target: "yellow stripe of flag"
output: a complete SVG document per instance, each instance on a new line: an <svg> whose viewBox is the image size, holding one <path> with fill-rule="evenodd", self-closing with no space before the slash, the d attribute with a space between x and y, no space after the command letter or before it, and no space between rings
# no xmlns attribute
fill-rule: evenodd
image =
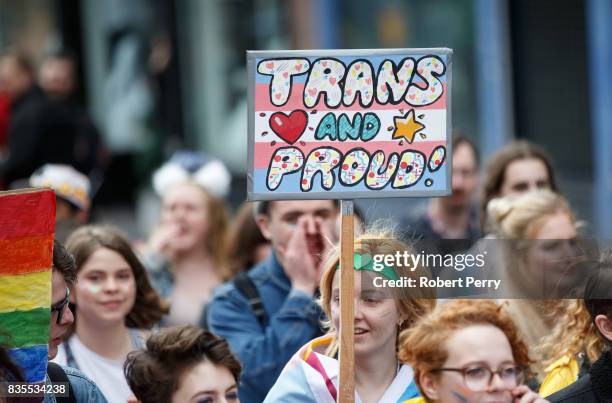
<svg viewBox="0 0 612 403"><path fill-rule="evenodd" d="M8 276L0 276L0 312L8 312L16 310L26 311L36 308L48 308L51 304L51 282L52 270L42 272Z"/></svg>

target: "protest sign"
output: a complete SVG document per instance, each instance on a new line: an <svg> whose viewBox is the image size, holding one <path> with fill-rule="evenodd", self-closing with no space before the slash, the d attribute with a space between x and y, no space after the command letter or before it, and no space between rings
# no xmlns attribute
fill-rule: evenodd
<svg viewBox="0 0 612 403"><path fill-rule="evenodd" d="M249 88L249 115L248 200L318 199L345 199L391 197L438 196L450 194L451 122L451 49L431 49L293 51L271 52L255 51L247 53Z"/></svg>
<svg viewBox="0 0 612 403"><path fill-rule="evenodd" d="M341 251L340 266L353 268L353 199L391 197L442 196L450 194L451 172L451 49L436 49L354 50L247 52L249 118L247 194L249 200L342 199ZM340 372L340 386L338 401L342 403L354 402L354 270L340 270Z"/></svg>

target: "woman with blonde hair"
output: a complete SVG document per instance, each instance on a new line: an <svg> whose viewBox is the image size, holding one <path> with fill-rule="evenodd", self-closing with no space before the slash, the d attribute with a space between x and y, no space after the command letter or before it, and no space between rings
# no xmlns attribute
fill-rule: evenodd
<svg viewBox="0 0 612 403"><path fill-rule="evenodd" d="M530 359L527 346L523 341L515 324L508 314L494 302L489 300L454 300L438 306L434 311L420 320L410 328L402 333L399 358L412 366L415 379L423 397L410 402L469 403L491 402L510 403L519 401L523 403L539 403L547 402L522 383L529 372Z"/></svg>
<svg viewBox="0 0 612 403"><path fill-rule="evenodd" d="M163 325L197 324L201 316L204 307L211 297L213 289L235 274L229 271L226 259L225 246L228 218L223 197L228 194L231 178L229 173L221 162L200 153L192 152L178 152L153 175L153 185L162 202L159 224L150 237L144 255L144 260L153 284L162 297L169 300L171 304L170 313L164 320Z"/></svg>
<svg viewBox="0 0 612 403"><path fill-rule="evenodd" d="M402 277L416 278L427 274L422 268L396 267L376 263L379 256L394 255L398 252L414 253L409 247L388 235L370 233L362 236L355 241L354 252L355 288L354 348L356 402L399 402L418 396L410 367L399 362L397 355L398 336L401 331L410 327L417 320L428 313L435 305L435 294L429 289L413 291L410 296L407 289L400 288L384 289L375 287L377 277L388 280L396 280ZM323 324L329 329L328 334L312 341L306 345L290 360L266 398L266 402L288 401L311 402L335 402L338 394L338 335L340 316L340 306L339 302L340 282L339 251L336 250L326 262L320 283L320 303L329 320Z"/></svg>
<svg viewBox="0 0 612 403"><path fill-rule="evenodd" d="M79 369L96 383L109 402L125 402L132 394L123 373L123 364L129 352L136 350L142 347L150 329L155 326L168 311L168 307L150 285L146 271L136 255L126 237L113 227L91 225L82 227L70 235L65 248L74 256L77 272L77 279L74 291L70 296L74 306L74 327L59 348L55 362Z"/></svg>
<svg viewBox="0 0 612 403"><path fill-rule="evenodd" d="M535 347L540 344L542 338L552 333L556 320L565 310L564 303L557 298L568 298L580 276L579 263L584 254L578 242L577 221L568 204L562 196L547 190L527 193L513 200L505 198L492 200L488 208L489 217L494 226L497 237L504 245L502 276L505 294L509 299L503 301L505 308L515 321L528 344ZM541 368L538 375L542 375Z"/></svg>
<svg viewBox="0 0 612 403"><path fill-rule="evenodd" d="M581 374L585 373L590 363L595 362L600 356L604 348L604 343L597 330L582 299L569 300L564 314L559 321L552 334L544 339L539 349L540 356L549 358L544 363L548 365L545 369L546 375L540 387L540 395L548 396L568 386L577 380Z"/></svg>

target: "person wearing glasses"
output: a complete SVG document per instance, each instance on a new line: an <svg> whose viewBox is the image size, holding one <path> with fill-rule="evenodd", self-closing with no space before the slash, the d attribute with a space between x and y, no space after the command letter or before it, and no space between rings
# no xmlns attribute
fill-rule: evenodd
<svg viewBox="0 0 612 403"><path fill-rule="evenodd" d="M70 295L70 289L76 281L76 269L73 257L69 254L61 243L54 241L52 275L52 299L49 334L48 351L48 359L52 360L57 354L58 346L74 321L74 316L69 307ZM89 379L80 371L76 369L59 365L50 361L48 361L46 383L68 382L69 390L69 396L78 403L106 403L107 401L100 391L96 384ZM44 403L54 403L58 401L55 395L49 393L44 396Z"/></svg>
<svg viewBox="0 0 612 403"><path fill-rule="evenodd" d="M125 402L132 393L123 374L123 365L128 353L142 347L150 329L168 312L167 306L149 283L146 271L133 251L129 242L119 231L111 227L90 225L82 227L70 235L67 241L67 250L74 255L78 281L74 287L73 301L75 305L75 325L67 330L64 335L64 343L60 346L56 362L80 369L97 384L109 402Z"/></svg>
<svg viewBox="0 0 612 403"><path fill-rule="evenodd" d="M517 328L509 316L495 302L488 300L455 300L438 306L430 315L424 317L400 336L400 347L399 358L411 365L414 370L414 376L423 397L409 402L470 403L492 402L505 403L541 403L548 402L523 384L524 378L530 374L528 348L519 335Z"/></svg>

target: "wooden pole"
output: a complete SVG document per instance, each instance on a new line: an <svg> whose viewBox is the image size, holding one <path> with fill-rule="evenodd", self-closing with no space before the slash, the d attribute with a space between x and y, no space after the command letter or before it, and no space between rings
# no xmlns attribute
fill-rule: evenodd
<svg viewBox="0 0 612 403"><path fill-rule="evenodd" d="M352 200L341 200L341 206L342 218L341 225L340 284L340 320L339 339L340 343L339 358L340 371L339 376L340 389L338 399L338 403L350 403L355 401L355 394L354 373L355 369L354 360L354 257L354 219L353 210L354 206Z"/></svg>

